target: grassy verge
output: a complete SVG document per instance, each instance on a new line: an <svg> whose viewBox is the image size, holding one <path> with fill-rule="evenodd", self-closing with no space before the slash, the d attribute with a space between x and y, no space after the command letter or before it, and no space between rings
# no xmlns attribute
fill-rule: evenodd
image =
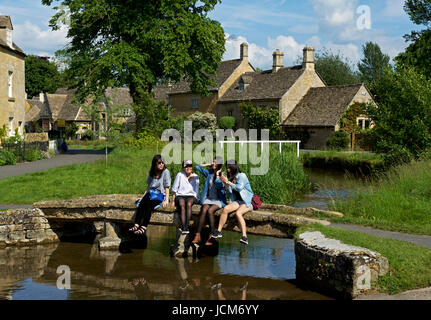
<svg viewBox="0 0 431 320"><path fill-rule="evenodd" d="M297 235L305 231L309 231L313 230L322 232L326 237L340 240L344 243L362 247L378 252L388 259L390 266L390 272L386 275L379 278L376 289L380 292L395 294L404 291L427 287L431 286L431 249L419 246L406 242L395 240L381 238L366 234L314 224L316 225L298 228Z"/></svg>
<svg viewBox="0 0 431 320"><path fill-rule="evenodd" d="M345 217L340 219L336 218L330 220L336 222L357 224L374 227L386 230L396 231L408 233L431 235L431 160L416 162L395 168L387 173L382 179L362 190L358 190L355 196L344 201L338 201L334 203L330 209L344 213Z"/></svg>
<svg viewBox="0 0 431 320"><path fill-rule="evenodd" d="M115 148L109 155L107 168L104 160L91 163L77 164L11 178L0 180L0 189L9 191L0 195L0 203L30 204L42 200L58 200L105 194L142 194L146 187L146 181L152 158L155 153L155 148L149 147L145 150ZM304 192L308 190L309 184L300 162L293 153L281 153L271 150L269 171L264 175L248 175L254 192L260 196L265 203L283 204L293 202ZM172 182L176 175L181 169L181 165L167 165L171 173ZM252 167L251 165L240 165L242 171L249 174ZM205 178L201 177L201 189Z"/></svg>
<svg viewBox="0 0 431 320"><path fill-rule="evenodd" d="M361 152L348 152L326 151L321 151L319 152L307 152L301 153L301 160L305 167L327 169L352 172L353 173L359 173L368 175L375 172L384 170L383 161L379 155Z"/></svg>

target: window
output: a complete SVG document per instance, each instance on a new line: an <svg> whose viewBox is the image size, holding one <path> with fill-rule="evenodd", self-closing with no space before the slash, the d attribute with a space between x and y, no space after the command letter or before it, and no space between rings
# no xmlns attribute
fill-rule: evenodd
<svg viewBox="0 0 431 320"><path fill-rule="evenodd" d="M11 137L15 134L12 133L14 133L13 126L13 119L15 118L11 117L9 119L9 127L8 125L9 133L9 137Z"/></svg>
<svg viewBox="0 0 431 320"><path fill-rule="evenodd" d="M9 71L8 76L8 95L11 99L13 96L13 72L11 71Z"/></svg>
<svg viewBox="0 0 431 320"><path fill-rule="evenodd" d="M123 115L127 117L131 116L131 110L128 108L124 108L123 111Z"/></svg>
<svg viewBox="0 0 431 320"><path fill-rule="evenodd" d="M370 127L370 120L365 120L364 129L369 129Z"/></svg>
<svg viewBox="0 0 431 320"><path fill-rule="evenodd" d="M363 129L364 121L363 119L359 119L358 122L358 124L359 128Z"/></svg>
<svg viewBox="0 0 431 320"><path fill-rule="evenodd" d="M238 90L241 92L245 91L244 90L244 82L242 78L239 82Z"/></svg>
<svg viewBox="0 0 431 320"><path fill-rule="evenodd" d="M192 98L192 109L199 109L199 99L197 98Z"/></svg>
<svg viewBox="0 0 431 320"><path fill-rule="evenodd" d="M233 111L231 110L229 111L228 112L228 116L233 116Z"/></svg>

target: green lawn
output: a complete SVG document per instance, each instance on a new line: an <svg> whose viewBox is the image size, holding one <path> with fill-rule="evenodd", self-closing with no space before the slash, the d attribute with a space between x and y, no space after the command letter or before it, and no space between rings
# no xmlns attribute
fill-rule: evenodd
<svg viewBox="0 0 431 320"><path fill-rule="evenodd" d="M345 218L336 218L330 219L335 222L358 224L388 230L417 234L431 235L431 160L410 163L396 168L389 172L379 181L362 190L358 190L355 196L344 201L338 201L333 205L331 209L345 213Z"/></svg>
<svg viewBox="0 0 431 320"><path fill-rule="evenodd" d="M419 246L406 242L396 240L381 238L361 233L315 224L314 226L302 227L297 230L297 235L305 231L309 231L313 230L322 232L326 237L340 240L344 243L366 248L378 252L388 259L390 267L390 272L385 276L379 278L376 289L381 292L395 294L404 291L427 287L431 286L431 249Z"/></svg>

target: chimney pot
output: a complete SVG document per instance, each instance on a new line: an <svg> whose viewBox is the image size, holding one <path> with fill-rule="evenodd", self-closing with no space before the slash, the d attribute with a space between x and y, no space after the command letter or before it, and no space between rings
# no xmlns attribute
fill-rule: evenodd
<svg viewBox="0 0 431 320"><path fill-rule="evenodd" d="M44 103L45 99L44 97L44 93L42 91L39 95L39 98L40 102Z"/></svg>
<svg viewBox="0 0 431 320"><path fill-rule="evenodd" d="M307 46L303 48L303 68L307 69L314 70L315 66L315 50L313 47Z"/></svg>
<svg viewBox="0 0 431 320"><path fill-rule="evenodd" d="M243 60L248 60L248 43L245 42L240 45L240 59Z"/></svg>
<svg viewBox="0 0 431 320"><path fill-rule="evenodd" d="M273 72L277 72L280 68L283 68L283 65L284 53L277 49L276 50L273 54Z"/></svg>

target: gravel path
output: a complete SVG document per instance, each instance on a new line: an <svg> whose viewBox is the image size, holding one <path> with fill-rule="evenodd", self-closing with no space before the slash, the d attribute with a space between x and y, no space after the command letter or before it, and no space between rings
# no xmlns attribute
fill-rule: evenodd
<svg viewBox="0 0 431 320"><path fill-rule="evenodd" d="M382 230L356 225L339 224L335 224L331 223L330 226L338 228L343 229L360 232L384 238L388 238L413 243L417 245L426 247L431 248L431 236L421 235L408 234L396 232Z"/></svg>

